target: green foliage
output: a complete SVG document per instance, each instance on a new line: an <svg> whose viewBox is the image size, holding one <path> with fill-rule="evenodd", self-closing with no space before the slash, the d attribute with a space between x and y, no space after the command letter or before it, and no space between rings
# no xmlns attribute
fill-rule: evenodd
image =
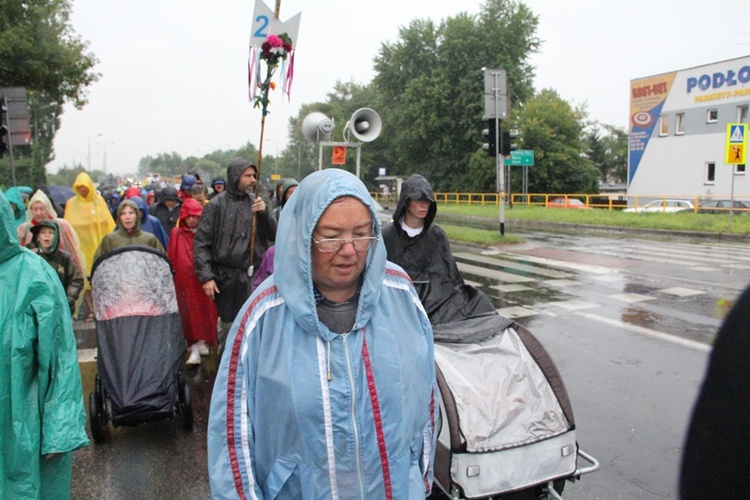
<svg viewBox="0 0 750 500"><path fill-rule="evenodd" d="M27 91L33 142L31 147L14 147L14 163L16 167L16 179L19 184L30 185L47 182L45 167L54 157L52 143L55 131L59 128L63 102L67 100L80 109L86 102L86 88L100 76L92 70L98 60L87 49L87 43L80 39L69 24L71 5L68 0L0 0L0 87L25 87ZM9 158L5 156L0 162L0 178L8 179L12 177Z"/></svg>
<svg viewBox="0 0 750 500"><path fill-rule="evenodd" d="M48 185L55 185L72 187L73 184L77 176L82 172L88 173L92 180L96 183L102 182L106 175L103 171L99 170L88 171L80 165L70 167L61 167L56 174L47 174L48 181Z"/></svg>
<svg viewBox="0 0 750 500"><path fill-rule="evenodd" d="M529 169L529 192L578 193L598 193L599 171L590 159L582 155L584 149L581 139L583 135L583 124L586 117L585 109L574 109L552 89L545 89L527 102L525 106L518 114L518 127L522 132L521 142L524 149L531 149L535 151L535 165Z"/></svg>
<svg viewBox="0 0 750 500"><path fill-rule="evenodd" d="M463 13L443 21L438 25L429 20L413 20L407 28L401 28L399 40L392 44L384 44L375 60L376 75L373 84L385 106L382 110L385 134L383 145L391 153L381 162L391 167L389 174L407 175L417 171L425 175L437 190L465 190L467 185L494 190L494 165L472 157L481 144L482 116L484 112L482 66L507 69L511 102L519 106L533 94L533 70L527 60L538 48L540 42L535 33L538 20L524 4L510 0L487 0L478 16Z"/></svg>
<svg viewBox="0 0 750 500"><path fill-rule="evenodd" d="M177 152L170 153L159 153L156 157L146 156L139 161L138 172L139 176L145 176L151 173L158 173L165 177L179 175L187 173L187 168L183 159Z"/></svg>
<svg viewBox="0 0 750 500"><path fill-rule="evenodd" d="M601 125L595 121L593 126L585 135L584 141L587 148L587 155L599 170L603 180L610 182L625 182L627 178L628 146L628 136L626 130L610 125Z"/></svg>
<svg viewBox="0 0 750 500"><path fill-rule="evenodd" d="M81 108L86 102L86 88L99 77L92 70L97 61L93 54L86 52L87 44L80 39L69 24L70 2L66 0L1 0L0 7L0 86L21 86L46 95L50 101L61 102L67 98Z"/></svg>

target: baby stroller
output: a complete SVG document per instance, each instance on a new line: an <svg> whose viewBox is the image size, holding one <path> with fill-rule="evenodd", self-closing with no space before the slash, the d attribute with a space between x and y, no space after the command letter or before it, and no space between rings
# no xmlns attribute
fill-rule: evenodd
<svg viewBox="0 0 750 500"><path fill-rule="evenodd" d="M189 385L182 379L181 364L185 348L170 263L164 254L145 246L129 246L116 249L98 258L92 268L91 277L95 316L98 353L95 386L89 398L90 428L95 443L103 442L108 421L114 426L133 426L143 422L180 417L183 429L189 432L193 426L193 412Z"/></svg>
<svg viewBox="0 0 750 500"><path fill-rule="evenodd" d="M485 315L434 326L435 356L441 415L435 459L435 497L521 499L560 498L566 480L576 480L583 474L596 470L599 465L595 459L578 448L572 407L559 372L543 347L527 329L512 320L491 313ZM588 466L579 467L579 459L583 459Z"/></svg>

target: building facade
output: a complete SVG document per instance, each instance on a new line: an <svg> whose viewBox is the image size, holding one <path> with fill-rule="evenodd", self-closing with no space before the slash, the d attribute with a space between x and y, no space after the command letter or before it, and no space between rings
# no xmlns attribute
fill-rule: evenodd
<svg viewBox="0 0 750 500"><path fill-rule="evenodd" d="M745 165L726 165L725 160L727 123L748 122L748 109L750 105L750 56L739 58L678 71L632 80L630 88L630 131L628 175L628 195L646 198L657 198L665 195L687 199L702 198L729 198L732 188L736 198L750 199L750 173L746 173Z"/></svg>

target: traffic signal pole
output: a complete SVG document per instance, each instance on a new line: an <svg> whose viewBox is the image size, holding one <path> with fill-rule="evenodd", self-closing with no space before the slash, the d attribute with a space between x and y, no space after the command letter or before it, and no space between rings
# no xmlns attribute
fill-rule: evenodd
<svg viewBox="0 0 750 500"><path fill-rule="evenodd" d="M494 102L495 138L496 152L495 157L499 207L499 227L500 235L504 237L505 231L505 181L503 155L499 153L504 150L502 140L503 139L500 127L500 111L499 107L500 77L500 72L492 72L494 83L493 88Z"/></svg>
<svg viewBox="0 0 750 500"><path fill-rule="evenodd" d="M484 75L484 115L483 120L487 120L489 128L494 124L494 130L483 130L483 135L494 133L494 144L485 144L482 148L488 151L490 155L494 157L496 162L496 174L499 205L499 228L501 237L505 235L505 197L506 193L504 164L502 152L505 148L503 142L504 140L500 120L508 118L509 112L507 73L504 69L496 69L482 68Z"/></svg>
<svg viewBox="0 0 750 500"><path fill-rule="evenodd" d="M0 121L0 126L3 126L5 131L5 137L7 141L7 145L9 156L13 186L17 186L15 171L13 148L13 139L12 134L13 132L10 125L10 116L7 97L3 95L0 99ZM1 136L0 140L3 140Z"/></svg>

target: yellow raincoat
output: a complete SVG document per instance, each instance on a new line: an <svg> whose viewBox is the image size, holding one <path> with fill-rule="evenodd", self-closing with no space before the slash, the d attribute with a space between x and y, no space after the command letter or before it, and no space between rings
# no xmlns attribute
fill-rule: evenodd
<svg viewBox="0 0 750 500"><path fill-rule="evenodd" d="M110 233L116 226L105 200L97 193L94 184L87 173L83 172L77 176L72 188L77 195L73 198L69 199L66 204L64 219L70 223L78 235L80 241L80 245L86 260L86 269L84 275L87 284L85 288L90 289L89 277L95 251L106 234ZM82 185L89 189L85 197L78 191Z"/></svg>

